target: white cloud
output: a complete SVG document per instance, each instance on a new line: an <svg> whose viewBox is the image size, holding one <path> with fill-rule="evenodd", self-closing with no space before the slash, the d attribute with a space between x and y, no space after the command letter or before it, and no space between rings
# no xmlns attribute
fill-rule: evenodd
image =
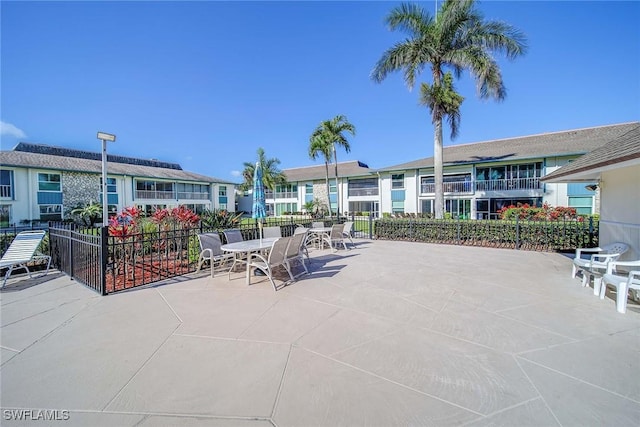
<svg viewBox="0 0 640 427"><path fill-rule="evenodd" d="M231 176L237 177L241 177L242 175L241 171L235 170L233 170L230 172Z"/></svg>
<svg viewBox="0 0 640 427"><path fill-rule="evenodd" d="M11 136L17 138L26 138L26 133L12 124L0 120L0 135L5 136Z"/></svg>

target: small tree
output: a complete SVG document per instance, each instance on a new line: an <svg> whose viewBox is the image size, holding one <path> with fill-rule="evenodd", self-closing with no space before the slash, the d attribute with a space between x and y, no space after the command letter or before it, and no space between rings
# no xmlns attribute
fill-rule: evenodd
<svg viewBox="0 0 640 427"><path fill-rule="evenodd" d="M79 205L75 208L71 210L71 214L80 217L83 224L87 226L92 227L102 218L102 204L91 202L84 205Z"/></svg>

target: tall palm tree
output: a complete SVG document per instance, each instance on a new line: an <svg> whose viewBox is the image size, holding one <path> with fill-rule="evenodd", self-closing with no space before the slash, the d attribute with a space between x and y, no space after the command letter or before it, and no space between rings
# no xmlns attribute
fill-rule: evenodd
<svg viewBox="0 0 640 427"><path fill-rule="evenodd" d="M324 134L311 135L309 149L309 157L314 160L321 156L323 157L325 162L326 180L327 203L328 203L329 212L331 212L329 177L329 164L331 160L332 152L332 144L330 139Z"/></svg>
<svg viewBox="0 0 640 427"><path fill-rule="evenodd" d="M405 82L411 91L419 73L429 66L433 80L432 85L423 85L421 101L430 108L434 130L435 217L442 218L444 212L442 140L442 119L448 116L452 129L452 140L457 134L460 120L459 109L462 99L453 89L453 85L446 86L444 68L450 68L458 78L464 70L469 70L475 78L480 99L494 98L499 101L506 97L506 91L499 66L494 58L494 54L503 54L510 60L526 53L526 38L520 31L508 24L497 21L485 21L481 13L475 9L475 0L445 0L434 18L418 5L405 3L393 9L387 17L386 22L390 29L405 32L409 37L384 52L371 73L371 78L376 82L381 82L392 72L402 70Z"/></svg>
<svg viewBox="0 0 640 427"><path fill-rule="evenodd" d="M344 133L349 133L354 137L356 133L355 126L348 121L345 115L338 115L330 120L323 121L314 131L311 136L311 144L315 138L322 135L322 140L329 144L334 157L335 177L337 196L337 215L339 215L340 209L340 190L338 182L339 174L338 176L337 146L343 147L348 154L350 151L350 145Z"/></svg>
<svg viewBox="0 0 640 427"><path fill-rule="evenodd" d="M257 151L258 158L257 160L262 165L263 175L263 181L265 188L275 191L276 185L283 185L287 183L287 180L285 175L278 167L280 160L276 158L266 158L264 149L260 147ZM255 162L244 162L243 164L244 168L242 174L244 180L240 187L241 190L245 191L252 188L255 168Z"/></svg>

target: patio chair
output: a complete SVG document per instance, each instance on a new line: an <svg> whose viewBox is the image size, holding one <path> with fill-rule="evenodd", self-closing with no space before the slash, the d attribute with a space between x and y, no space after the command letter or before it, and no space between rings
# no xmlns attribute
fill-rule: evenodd
<svg viewBox="0 0 640 427"><path fill-rule="evenodd" d="M607 286L613 286L616 290L616 308L619 313L625 313L627 304L628 292L631 290L640 291L640 260L634 261L610 261L607 267L607 272L603 275L600 290L600 298L604 299L606 292ZM631 267L627 275L614 274L618 266Z"/></svg>
<svg viewBox="0 0 640 427"><path fill-rule="evenodd" d="M269 227L264 227L263 230L263 237L266 238L277 238L282 237L282 234L280 226L271 226Z"/></svg>
<svg viewBox="0 0 640 427"><path fill-rule="evenodd" d="M320 221L318 222L312 222L312 224L311 228L323 228L325 227L324 222Z"/></svg>
<svg viewBox="0 0 640 427"><path fill-rule="evenodd" d="M352 248L354 247L354 243L352 239L352 233L354 222L352 221L347 221L344 223L343 236L347 238L348 238L352 246Z"/></svg>
<svg viewBox="0 0 640 427"><path fill-rule="evenodd" d="M289 268L289 271L293 272L292 266L292 262L299 260L302 265L304 269L304 273L308 274L309 272L305 264L304 258L306 250L305 239L306 241L306 233L294 233L294 235L290 237L290 242L287 248L286 255L286 262ZM308 251L307 253L307 261L308 259Z"/></svg>
<svg viewBox="0 0 640 427"><path fill-rule="evenodd" d="M276 291L278 290L274 280L273 268L283 265L293 282L294 278L289 268L286 258L287 248L291 240L291 237L284 237L274 241L267 257L259 253L252 253L248 261L250 266L261 270L268 277Z"/></svg>
<svg viewBox="0 0 640 427"><path fill-rule="evenodd" d="M244 240L240 230L238 229L231 229L223 231L223 233L227 244L232 243L240 242ZM234 261L232 265L229 270L229 278L233 270L238 263L244 263L248 261L242 258L240 254L236 253L234 256Z"/></svg>
<svg viewBox="0 0 640 427"><path fill-rule="evenodd" d="M294 231L294 235L301 234L305 235L301 245L302 250L307 259L308 262L310 262L309 254L307 246L312 243L309 240L309 228L304 227L302 226L298 226Z"/></svg>
<svg viewBox="0 0 640 427"><path fill-rule="evenodd" d="M222 243L218 233L204 233L198 235L201 252L200 253L196 272L198 272L205 261L209 261L211 268L211 277L214 277L214 271L216 267L219 267L225 264L229 261L235 259L234 255L230 253L225 253L221 248Z"/></svg>
<svg viewBox="0 0 640 427"><path fill-rule="evenodd" d="M575 256L573 260L572 273L574 279L579 271L582 275L582 286L586 288L593 273L606 271L608 262L615 261L628 250L628 245L620 242L616 242L599 248L580 248L576 249ZM600 278L597 278L598 283L594 283L594 293L598 296L600 285ZM589 259L582 258L582 254L588 254L592 254Z"/></svg>
<svg viewBox="0 0 640 427"><path fill-rule="evenodd" d="M32 275L26 263L38 261L47 260L47 265L46 270L41 276L47 275L51 261L51 257L37 252L38 248L47 233L43 230L33 231L24 231L17 234L7 250L0 260L0 268L6 268L8 269L4 277L2 288L6 285L6 281L11 275L14 270L22 268L26 270L31 279Z"/></svg>
<svg viewBox="0 0 640 427"><path fill-rule="evenodd" d="M348 249L345 242L345 238L343 234L344 228L344 224L334 224L331 228L331 232L323 237L324 241L328 243L329 247L335 251L337 251L338 244L342 243L345 250Z"/></svg>

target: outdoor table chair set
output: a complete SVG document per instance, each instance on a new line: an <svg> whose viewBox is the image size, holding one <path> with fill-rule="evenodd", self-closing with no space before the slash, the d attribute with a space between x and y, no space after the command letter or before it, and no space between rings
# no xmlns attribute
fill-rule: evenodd
<svg viewBox="0 0 640 427"><path fill-rule="evenodd" d="M593 277L593 293L603 299L609 286L616 289L616 307L618 312L625 314L629 290L640 291L640 260L630 261L619 261L619 258L630 248L626 243L616 242L605 246L596 248L580 248L576 249L572 267L572 278L576 278L578 274L582 276L582 286L587 287ZM591 254L587 259L582 256Z"/></svg>

